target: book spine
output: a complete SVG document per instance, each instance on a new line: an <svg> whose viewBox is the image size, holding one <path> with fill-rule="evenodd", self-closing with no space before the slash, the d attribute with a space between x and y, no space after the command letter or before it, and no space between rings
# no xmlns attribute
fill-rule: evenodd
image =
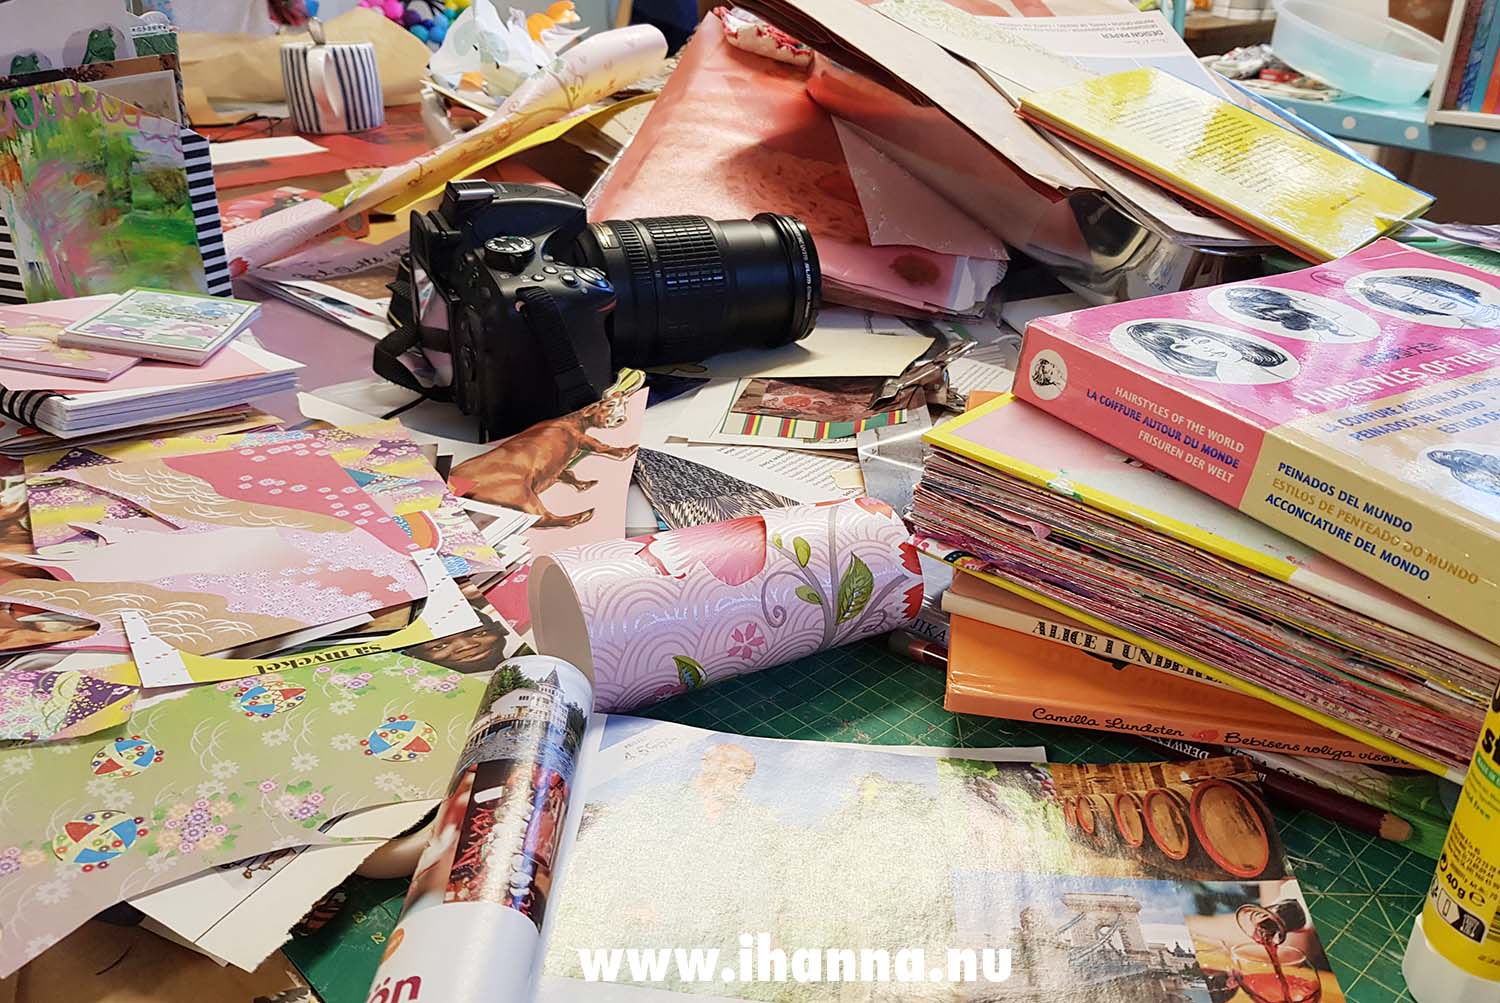
<svg viewBox="0 0 1500 1003"><path fill-rule="evenodd" d="M1491 69L1496 46L1497 25L1496 14L1500 6L1500 0L1483 0L1482 11L1471 46L1458 106L1463 110L1477 111L1476 96L1482 99L1488 81L1487 75Z"/></svg>
<svg viewBox="0 0 1500 1003"><path fill-rule="evenodd" d="M1368 745L1336 735L1299 736L1280 730L1263 731L1245 727L1225 732L1222 722L1209 717L1198 719L1186 714L1177 714L1168 720L1156 715L1136 713L1059 700L1040 703L1026 697L997 693L993 689L965 686L961 677L955 680L952 661L944 706L949 712L981 715L1036 724L1047 724L1152 738L1177 738L1209 735L1228 748L1252 750L1271 748L1290 755L1335 759L1372 755Z"/></svg>
<svg viewBox="0 0 1500 1003"><path fill-rule="evenodd" d="M1455 44L1442 103L1444 109L1455 109L1459 107L1460 98L1467 75L1469 58L1480 16L1484 6L1483 0L1468 0Z"/></svg>
<svg viewBox="0 0 1500 1003"><path fill-rule="evenodd" d="M1029 403L1222 502L1238 507L1265 435L1261 429L1183 391L1100 357L1089 343L1078 344L1044 320L1028 324L1021 351L1013 394Z"/></svg>
<svg viewBox="0 0 1500 1003"><path fill-rule="evenodd" d="M1065 623L1058 620L1008 609L956 594L950 591L944 595L943 607L949 614L966 617L1082 651L1104 660L1128 662L1142 667L1190 678L1196 682L1222 689L1231 690L1213 678L1156 653L1082 625Z"/></svg>
<svg viewBox="0 0 1500 1003"><path fill-rule="evenodd" d="M1341 563L1489 641L1500 644L1500 538L1475 515L1472 527L1454 509L1444 509L1399 476L1361 466L1340 466L1335 449L1305 433L1285 434L1274 432L1266 437L1239 507L1242 512Z"/></svg>

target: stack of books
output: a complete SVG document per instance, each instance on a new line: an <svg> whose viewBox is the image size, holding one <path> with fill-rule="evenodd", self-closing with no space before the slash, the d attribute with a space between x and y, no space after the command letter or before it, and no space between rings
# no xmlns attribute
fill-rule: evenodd
<svg viewBox="0 0 1500 1003"><path fill-rule="evenodd" d="M1035 604L1034 616L1127 643L1108 656L1197 687L1200 704L1224 698L1184 672L1198 672L1381 753L1456 779L1462 776L1500 672L1496 569L1500 559L1500 381L1491 370L1500 358L1487 331L1500 313L1500 287L1482 272L1383 240L1346 258L1304 272L1041 318L1028 326L1014 397L1003 397L935 430L913 511L925 551ZM965 640L999 619L956 608L974 593L960 583L950 598L953 680L984 673L983 646ZM1282 719L1280 751L1314 754ZM1260 740L1279 740L1267 724Z"/></svg>
<svg viewBox="0 0 1500 1003"><path fill-rule="evenodd" d="M0 308L0 454L17 457L70 445L85 445L225 424L258 414L248 404L259 397L294 389L301 364L266 350L244 335L258 313L259 305L230 299L150 290L132 290L123 296L111 294Z"/></svg>

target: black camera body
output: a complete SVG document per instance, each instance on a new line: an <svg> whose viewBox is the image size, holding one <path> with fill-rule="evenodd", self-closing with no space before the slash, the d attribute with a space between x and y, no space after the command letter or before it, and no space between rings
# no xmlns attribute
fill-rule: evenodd
<svg viewBox="0 0 1500 1003"><path fill-rule="evenodd" d="M569 413L599 399L622 365L641 368L697 361L727 349L779 346L805 336L816 319L821 275L811 238L802 224L791 217L763 214L750 221L717 221L690 216L588 223L582 201L567 192L541 186L463 181L449 183L438 210L412 214L410 246L393 289L390 319L396 330L376 347L375 372L434 400L447 400L478 419L482 439L508 435L541 420Z"/></svg>

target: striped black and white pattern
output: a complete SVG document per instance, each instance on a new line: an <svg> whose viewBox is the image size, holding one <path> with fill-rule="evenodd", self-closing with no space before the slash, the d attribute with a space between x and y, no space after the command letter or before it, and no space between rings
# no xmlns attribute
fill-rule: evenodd
<svg viewBox="0 0 1500 1003"><path fill-rule="evenodd" d="M206 293L218 296L232 296L232 285L225 247L208 141L198 134L184 127L181 136L188 189L206 280Z"/></svg>
<svg viewBox="0 0 1500 1003"><path fill-rule="evenodd" d="M21 273L9 226L3 213L0 213L0 304L17 304L26 302Z"/></svg>
<svg viewBox="0 0 1500 1003"><path fill-rule="evenodd" d="M370 43L330 43L320 46L306 42L286 44L281 47L282 75L290 113L299 131L312 134L355 132L379 127L384 121L383 95L380 85L374 46ZM328 53L327 85L335 90L343 115L336 117L326 115L316 99L314 82L309 70L309 54L316 47Z"/></svg>

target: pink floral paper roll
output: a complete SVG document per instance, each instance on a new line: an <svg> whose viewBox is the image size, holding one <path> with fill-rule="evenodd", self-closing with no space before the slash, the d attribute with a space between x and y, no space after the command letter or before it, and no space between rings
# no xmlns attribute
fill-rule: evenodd
<svg viewBox="0 0 1500 1003"><path fill-rule="evenodd" d="M571 548L538 560L531 572L528 595L537 646L542 653L567 659L593 681L596 712L622 712L735 675L775 665L907 625L922 604L923 588L919 565L904 525L888 505L867 497L840 502L770 510L754 517Z"/></svg>

